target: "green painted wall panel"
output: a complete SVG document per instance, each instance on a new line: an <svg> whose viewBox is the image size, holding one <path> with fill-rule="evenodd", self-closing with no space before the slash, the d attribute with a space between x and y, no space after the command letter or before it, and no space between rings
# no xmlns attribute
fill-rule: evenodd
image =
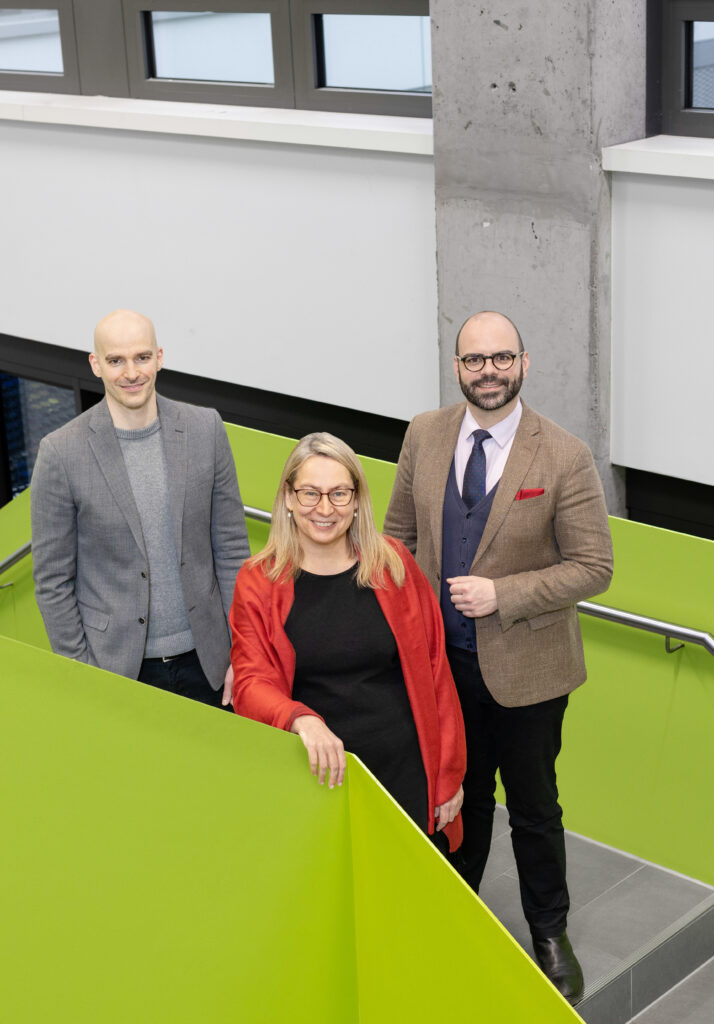
<svg viewBox="0 0 714 1024"><path fill-rule="evenodd" d="M32 577L32 557L28 556L5 573L0 578L0 635L8 636L48 651L50 647L39 610L34 599L34 583Z"/></svg>
<svg viewBox="0 0 714 1024"><path fill-rule="evenodd" d="M4 559L12 554L30 539L30 493L27 489L3 507L1 511L2 519L2 528L0 532L0 560Z"/></svg>
<svg viewBox="0 0 714 1024"><path fill-rule="evenodd" d="M361 764L351 760L349 774L360 1024L435 1021L477 1021L486 1024L558 1024L581 1019L544 977L535 964Z"/></svg>
<svg viewBox="0 0 714 1024"><path fill-rule="evenodd" d="M714 634L714 542L662 529L611 517L610 523L615 555L615 574L604 603L643 615L661 619Z"/></svg>
<svg viewBox="0 0 714 1024"><path fill-rule="evenodd" d="M296 737L1 638L3 684L0 688L0 774L3 838L0 847L0 909L1 1017L13 1024L142 1024L246 1021L255 1024L326 1021L356 1022L356 979L347 792L322 789L309 774L303 747Z"/></svg>
<svg viewBox="0 0 714 1024"><path fill-rule="evenodd" d="M242 498L244 503L267 511L271 511L283 466L296 442L292 439L232 424L225 424L230 445L234 456Z"/></svg>
<svg viewBox="0 0 714 1024"><path fill-rule="evenodd" d="M10 637L46 650L50 649L41 616L34 599L34 584L32 578L32 557L28 556L0 576L0 635ZM8 557L30 540L30 493L27 489L0 510L0 560Z"/></svg>
<svg viewBox="0 0 714 1024"><path fill-rule="evenodd" d="M308 770L305 751L296 737L1 638L4 674L0 697L0 765L3 841L0 845L0 945L2 1018L17 1024L148 1024L209 1022L371 1024L427 1020L443 1013L501 1024L552 1024L579 1019L506 932L357 760L349 758L346 786L334 792L318 785Z"/></svg>
<svg viewBox="0 0 714 1024"><path fill-rule="evenodd" d="M712 738L714 731L714 659L702 649L690 645L672 655L666 655L663 638L582 617L590 679L572 695L565 721L563 751L557 765L567 828L714 885L714 816L711 812L714 769Z"/></svg>
<svg viewBox="0 0 714 1024"><path fill-rule="evenodd" d="M690 644L668 655L663 637L582 615L581 619L589 680L572 695L565 721L563 752L558 762L559 784L565 810L566 825L573 830L714 885L714 816L711 812L714 775L714 658L704 649ZM714 542L611 517L616 569L610 590L595 601L714 634Z"/></svg>

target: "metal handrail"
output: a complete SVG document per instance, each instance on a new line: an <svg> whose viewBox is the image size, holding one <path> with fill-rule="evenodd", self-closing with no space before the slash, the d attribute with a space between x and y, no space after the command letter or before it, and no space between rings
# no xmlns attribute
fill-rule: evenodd
<svg viewBox="0 0 714 1024"><path fill-rule="evenodd" d="M584 601L577 604L578 611L591 616L611 622L628 626L664 636L666 641L666 649L668 653L673 653L683 647L683 642L674 647L668 642L672 639L689 642L704 647L710 654L714 655L714 637L706 632L647 617L591 602Z"/></svg>
<svg viewBox="0 0 714 1024"><path fill-rule="evenodd" d="M587 601L577 603L578 611L593 617L660 635L665 637L667 653L673 653L681 648L687 642L703 647L714 657L714 638L709 633ZM0 575L16 564L31 552L31 541L27 543L0 563ZM245 504L244 510L246 517L268 524L272 521L271 512ZM673 648L670 643L671 639L683 641Z"/></svg>
<svg viewBox="0 0 714 1024"><path fill-rule="evenodd" d="M245 505L244 506L244 511L246 516L252 519L269 524L272 522L272 516L271 512Z"/></svg>
<svg viewBox="0 0 714 1024"><path fill-rule="evenodd" d="M0 575L15 565L27 556L31 550L31 542L28 542L12 554L0 562Z"/></svg>

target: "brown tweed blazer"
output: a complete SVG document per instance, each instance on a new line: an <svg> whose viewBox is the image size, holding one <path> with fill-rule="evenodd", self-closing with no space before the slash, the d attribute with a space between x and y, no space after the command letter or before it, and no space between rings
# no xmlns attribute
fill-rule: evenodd
<svg viewBox="0 0 714 1024"><path fill-rule="evenodd" d="M612 547L602 487L589 449L583 442L524 405L522 416L470 574L494 580L498 604L498 612L476 619L478 658L484 680L495 699L504 706L529 705L568 693L585 681L586 673L576 602L606 591L612 575ZM402 540L413 553L435 591L440 597L443 505L446 485L466 404L461 404L418 415L409 425L401 451L395 483L384 524L384 533ZM519 490L543 488L544 494L516 501Z"/></svg>

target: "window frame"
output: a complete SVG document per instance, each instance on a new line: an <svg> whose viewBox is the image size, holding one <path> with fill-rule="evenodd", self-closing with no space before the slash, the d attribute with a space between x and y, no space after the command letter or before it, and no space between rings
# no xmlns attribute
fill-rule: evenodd
<svg viewBox="0 0 714 1024"><path fill-rule="evenodd" d="M293 48L295 67L295 103L299 109L338 111L353 113L421 117L428 118L432 116L432 95L379 90L328 87L318 84L323 56L319 48L319 40L316 36L314 17L326 14L417 16L429 16L429 0L322 0L290 0L293 31Z"/></svg>
<svg viewBox="0 0 714 1024"><path fill-rule="evenodd" d="M129 87L129 95L134 98L253 106L294 107L292 54L290 42L290 27L289 6L287 0L123 0L123 6ZM147 14L153 12L205 12L208 8L213 13L269 13L271 17L274 75L274 84L217 82L149 77L150 66L146 30Z"/></svg>
<svg viewBox="0 0 714 1024"><path fill-rule="evenodd" d="M429 16L429 0L224 0L106 0L25 0L26 8L55 8L59 13L64 73L0 72L0 90L24 91L213 104L431 118L432 94L320 86L317 76L325 60L317 50L314 16L324 14ZM274 85L148 78L146 39L144 29L145 13L153 11L204 11L208 9L217 13L270 13L275 77Z"/></svg>
<svg viewBox="0 0 714 1024"><path fill-rule="evenodd" d="M12 90L24 92L51 92L63 94L75 94L80 92L79 66L76 41L73 4L72 0L20 0L21 9L49 9L58 11L63 68L63 73L49 72L25 72L0 70L0 90ZM0 9L11 9L9 4L0 4Z"/></svg>
<svg viewBox="0 0 714 1024"><path fill-rule="evenodd" d="M686 24L690 22L703 21L714 21L714 0L665 0L662 24L662 131L666 134L714 138L714 110L685 107L689 86L689 56Z"/></svg>

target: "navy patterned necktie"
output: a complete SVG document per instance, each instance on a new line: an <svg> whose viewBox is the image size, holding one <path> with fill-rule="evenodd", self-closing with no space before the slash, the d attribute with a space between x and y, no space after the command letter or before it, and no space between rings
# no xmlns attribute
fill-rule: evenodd
<svg viewBox="0 0 714 1024"><path fill-rule="evenodd" d="M486 429L478 429L472 432L473 446L465 470L462 491L462 499L467 508L471 508L481 501L486 493L486 458L483 448L484 441L492 436Z"/></svg>

